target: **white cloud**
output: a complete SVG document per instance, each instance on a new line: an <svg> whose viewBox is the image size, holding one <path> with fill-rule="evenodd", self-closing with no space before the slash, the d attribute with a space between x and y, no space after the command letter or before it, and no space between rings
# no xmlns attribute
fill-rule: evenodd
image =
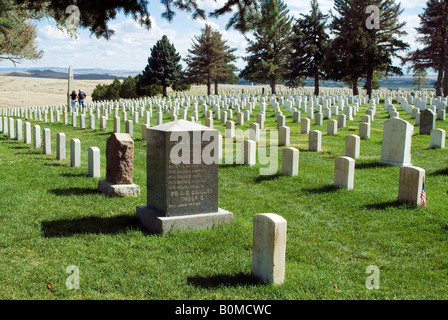
<svg viewBox="0 0 448 320"><path fill-rule="evenodd" d="M403 8L419 8L425 6L426 1L422 0L403 0L401 1L400 1L402 9Z"/></svg>
<svg viewBox="0 0 448 320"><path fill-rule="evenodd" d="M163 35L167 35L183 58L187 56L193 38L201 33L200 29L205 27L207 23L211 25L213 29L221 32L228 45L237 49L235 56L245 57L247 44L243 35L232 29L226 31L225 26L229 20L229 15L216 19L209 18L193 20L190 13L178 11L172 23L160 18L160 7L155 10L151 10L152 27L149 31L132 19L121 14L113 21L108 26L117 33L108 41L91 36L89 30L81 30L77 38L72 38L62 31L55 28L54 24L39 22L38 27L38 36L37 41L40 49L44 50L44 58L36 62L24 62L21 66L30 67L40 66L45 67L57 66L64 67L70 64L77 68L93 68L141 70L146 66L150 50ZM401 1L404 11L399 20L408 21L405 29L409 34L403 39L410 44L412 51L419 45L416 41L416 32L414 28L419 24L418 14L421 13L422 0ZM291 15L297 18L301 13L308 14L311 8L309 0L286 0ZM208 13L222 6L226 0L219 0L215 1L201 0L200 4ZM320 9L326 14L333 6L333 0L319 0ZM237 67L244 68L244 61L240 58L236 63ZM0 63L0 67L6 67L6 65Z"/></svg>
<svg viewBox="0 0 448 320"><path fill-rule="evenodd" d="M220 30L220 27L216 22L208 20L200 19L195 19L197 20L193 20L195 24L199 26L201 29L205 28L206 25L208 25L214 30Z"/></svg>

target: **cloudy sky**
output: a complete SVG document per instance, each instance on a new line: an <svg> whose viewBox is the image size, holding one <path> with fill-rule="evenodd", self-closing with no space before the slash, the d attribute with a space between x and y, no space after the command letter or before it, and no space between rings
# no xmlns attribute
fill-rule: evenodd
<svg viewBox="0 0 448 320"><path fill-rule="evenodd" d="M87 30L80 30L77 38L71 38L65 33L57 29L51 22L46 19L37 23L38 36L37 41L40 49L44 51L43 58L35 62L25 61L16 66L22 68L51 67L67 67L71 64L74 69L89 68L100 68L112 70L122 70L141 71L146 66L151 47L166 34L184 59L187 55L194 36L200 35L202 29L206 23L211 24L212 28L221 32L231 47L237 48L236 55L240 57L245 56L246 41L240 33L234 30L226 30L225 26L229 17L225 16L219 19L193 20L188 13L177 12L172 24L162 18L163 7L158 0L151 0L149 7L153 24L150 30L144 29L129 17L120 14L117 19L110 23L110 27L116 32L112 39L108 41L91 36ZM408 34L405 39L414 49L417 45L415 39L416 33L414 28L419 25L418 14L423 11L425 0L402 0L401 5L404 10L400 20L407 21L406 30ZM308 13L310 9L310 0L286 0L291 15L298 18L301 13ZM198 0L208 12L220 6L225 0L208 1L204 0ZM319 0L320 7L323 12L328 12L333 6L333 0ZM14 67L12 63L5 61L0 63L0 68L9 68ZM235 65L240 68L244 68L244 61L240 58Z"/></svg>

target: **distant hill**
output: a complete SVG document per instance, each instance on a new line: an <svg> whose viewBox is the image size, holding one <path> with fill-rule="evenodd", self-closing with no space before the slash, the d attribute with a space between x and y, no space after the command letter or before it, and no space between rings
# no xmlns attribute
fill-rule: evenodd
<svg viewBox="0 0 448 320"><path fill-rule="evenodd" d="M51 67L49 68L0 68L0 72L1 72L6 76L31 77L43 78L60 79L68 79L68 68L57 68ZM122 80L128 76L134 76L140 73L136 71L122 70L108 70L97 68L95 69L74 69L74 73L75 79L84 80L92 80L113 79L117 78Z"/></svg>

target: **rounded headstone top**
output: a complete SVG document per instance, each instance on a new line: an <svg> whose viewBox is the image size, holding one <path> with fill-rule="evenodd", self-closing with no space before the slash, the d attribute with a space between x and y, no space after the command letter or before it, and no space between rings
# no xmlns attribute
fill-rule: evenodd
<svg viewBox="0 0 448 320"><path fill-rule="evenodd" d="M178 120L151 127L149 129L153 130L169 132L180 131L195 131L216 130L205 126L189 121L181 119Z"/></svg>
<svg viewBox="0 0 448 320"><path fill-rule="evenodd" d="M125 141L130 140L128 141L133 141L133 140L130 134L124 133L114 133L108 138L115 138L117 140L121 141Z"/></svg>

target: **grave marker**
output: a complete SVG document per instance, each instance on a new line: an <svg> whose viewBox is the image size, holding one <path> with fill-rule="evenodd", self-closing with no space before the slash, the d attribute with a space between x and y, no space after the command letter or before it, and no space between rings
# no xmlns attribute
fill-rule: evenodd
<svg viewBox="0 0 448 320"><path fill-rule="evenodd" d="M167 233L175 230L200 229L231 222L233 218L233 214L218 207L218 180L219 134L218 130L182 120L148 128L147 159L147 205L137 207L137 216L142 224L154 233Z"/></svg>
<svg viewBox="0 0 448 320"><path fill-rule="evenodd" d="M252 275L261 282L266 283L271 283L278 286L284 282L285 272L286 237L287 225L287 221L282 217L276 214L268 213L266 214L258 214L254 215L253 226L253 245L252 268Z"/></svg>

